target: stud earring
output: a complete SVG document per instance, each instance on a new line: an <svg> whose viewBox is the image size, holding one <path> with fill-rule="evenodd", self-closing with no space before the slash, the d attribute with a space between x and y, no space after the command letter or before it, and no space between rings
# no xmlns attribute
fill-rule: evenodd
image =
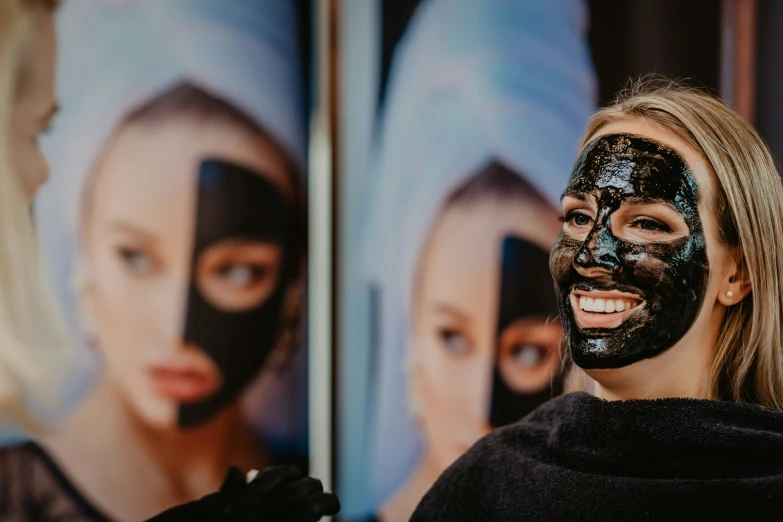
<svg viewBox="0 0 783 522"><path fill-rule="evenodd" d="M726 295L728 298L732 298L734 294L733 293L732 291L728 291L727 290Z"/></svg>

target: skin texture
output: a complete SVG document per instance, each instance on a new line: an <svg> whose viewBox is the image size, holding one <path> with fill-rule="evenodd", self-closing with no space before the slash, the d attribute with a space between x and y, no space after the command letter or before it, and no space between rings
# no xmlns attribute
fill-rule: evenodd
<svg viewBox="0 0 783 522"><path fill-rule="evenodd" d="M595 395L610 400L676 397L709 398L711 367L717 336L728 306L736 304L751 291L749 278L743 264L740 252L722 242L715 209L715 187L712 175L700 153L670 131L652 122L639 118L624 118L602 127L588 142L600 136L616 134L630 134L655 141L676 152L685 162L696 184L698 199L697 209L704 236L709 272L700 309L687 331L672 346L655 357L645 358L618 368L589 368L585 370ZM611 220L613 227L624 224L615 234L641 245L676 241L690 234L684 218L662 202L637 208L637 214ZM611 279L613 272L606 267L600 265L585 267L575 263L574 270L587 281L596 281L600 284ZM629 225L632 217L668 218L673 231L647 230ZM566 216L571 210L580 208L597 216L597 200L589 198L587 203L566 195L563 199L563 212ZM572 229L566 221L563 226L563 236L584 241L590 229ZM552 252L553 265L557 265L558 248Z"/></svg>
<svg viewBox="0 0 783 522"><path fill-rule="evenodd" d="M575 363L586 369L623 367L645 358L654 357L673 346L691 327L701 308L709 274L704 234L698 212L699 195L695 181L687 166L676 152L653 140L628 134L603 135L589 143L579 156L565 193L569 207L564 217L565 226L553 248L551 269L559 294L565 332ZM610 328L581 324L574 309L582 295L590 296L599 291L608 292L616 291L636 296L634 311L614 313L625 316L617 327ZM602 277L585 277L582 271L598 267L607 271Z"/></svg>
<svg viewBox="0 0 783 522"><path fill-rule="evenodd" d="M55 78L57 46L54 21L51 13L41 9L36 11L30 36L23 50L20 80L11 114L10 150L13 157L14 166L27 197L32 202L39 188L49 177L48 165L39 146L39 136L48 130L58 109L55 94Z"/></svg>

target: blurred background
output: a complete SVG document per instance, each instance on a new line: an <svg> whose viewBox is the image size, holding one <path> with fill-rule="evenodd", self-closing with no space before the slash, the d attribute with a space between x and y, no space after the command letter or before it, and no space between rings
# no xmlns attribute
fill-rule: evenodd
<svg viewBox="0 0 783 522"><path fill-rule="evenodd" d="M343 519L403 522L435 478L484 433L515 421L564 389L556 309L548 268L548 252L559 230L559 201L590 114L640 77L661 75L701 87L723 98L754 124L777 158L783 157L783 31L783 3L771 0L138 0L65 0L56 17L60 41L57 94L63 109L43 144L52 175L35 208L43 255L72 331L81 341L83 362L68 391L70 409L62 431L47 443L72 491L116 520L110 500L97 500L91 480L132 447L167 457L143 461L153 471L187 466L192 455L239 448L231 458L247 469L275 463L298 463L340 495ZM104 423L109 411L119 419L111 429L84 430ZM25 442L19 433L4 433L5 445ZM77 459L97 447L101 457Z"/></svg>

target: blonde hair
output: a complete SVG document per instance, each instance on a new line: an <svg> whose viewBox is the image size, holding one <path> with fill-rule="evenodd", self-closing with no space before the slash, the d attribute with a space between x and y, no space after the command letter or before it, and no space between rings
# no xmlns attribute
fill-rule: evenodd
<svg viewBox="0 0 783 522"><path fill-rule="evenodd" d="M583 136L582 145L603 127L615 121L631 117L642 118L659 125L686 142L701 155L711 172L715 187L713 204L724 244L736 250L751 282L751 292L741 302L728 308L717 339L710 375L710 396L714 399L753 403L783 411L783 236L783 185L774 161L763 140L742 117L719 100L697 89L684 86L669 80L649 78L639 81L621 93L613 103L597 112L591 119Z"/></svg>
<svg viewBox="0 0 783 522"><path fill-rule="evenodd" d="M31 432L45 428L48 409L57 407L62 382L75 358L75 349L46 280L38 252L29 203L10 158L11 112L19 86L23 50L30 35L36 10L54 8L56 3L49 0L0 0L0 427L16 426Z"/></svg>

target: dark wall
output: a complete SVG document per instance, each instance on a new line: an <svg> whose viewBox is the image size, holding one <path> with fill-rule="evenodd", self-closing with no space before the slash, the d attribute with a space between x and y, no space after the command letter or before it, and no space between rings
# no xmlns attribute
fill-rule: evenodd
<svg viewBox="0 0 783 522"><path fill-rule="evenodd" d="M779 0L758 0L758 45L756 119L755 123L759 132L768 144L779 165L783 159L783 3Z"/></svg>
<svg viewBox="0 0 783 522"><path fill-rule="evenodd" d="M689 78L691 84L696 84L717 92L719 83L721 0L591 0L589 41L599 81L599 102L603 104L611 100L617 91L626 85L628 78L653 73L673 78Z"/></svg>

